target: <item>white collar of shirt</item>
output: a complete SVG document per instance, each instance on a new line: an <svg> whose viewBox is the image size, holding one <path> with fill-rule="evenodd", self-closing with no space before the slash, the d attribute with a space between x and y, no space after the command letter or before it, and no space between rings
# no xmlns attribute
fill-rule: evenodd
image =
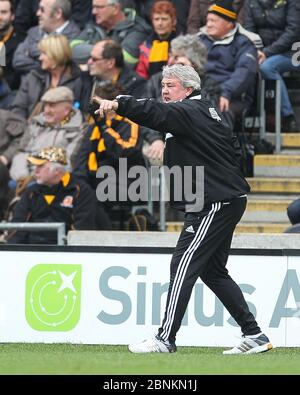
<svg viewBox="0 0 300 395"><path fill-rule="evenodd" d="M196 95L189 98L191 100L201 100L201 98L202 98L200 94L198 95Z"/></svg>
<svg viewBox="0 0 300 395"><path fill-rule="evenodd" d="M65 23L58 28L52 32L50 33L44 32L43 38L44 37L46 37L51 34L62 34L63 31L69 23L69 21L66 21Z"/></svg>
<svg viewBox="0 0 300 395"><path fill-rule="evenodd" d="M57 34L61 34L66 27L69 23L69 21L66 21L63 25L56 29L55 32Z"/></svg>

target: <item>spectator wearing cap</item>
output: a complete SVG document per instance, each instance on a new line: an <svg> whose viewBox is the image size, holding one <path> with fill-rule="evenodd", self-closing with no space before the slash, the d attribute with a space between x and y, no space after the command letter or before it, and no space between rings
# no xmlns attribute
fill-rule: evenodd
<svg viewBox="0 0 300 395"><path fill-rule="evenodd" d="M206 24L206 20L208 8L216 2L213 0L191 0L187 22L187 32L190 34L198 33L199 29ZM239 23L243 24L244 6L244 0L233 0L233 7L236 12Z"/></svg>
<svg viewBox="0 0 300 395"><path fill-rule="evenodd" d="M237 15L232 6L232 1L228 0L220 0L208 8L206 26L200 29L199 36L200 41L206 46L208 53L206 69L208 76L219 83L221 91L219 102L219 108L221 112L227 113L226 117L232 128L238 120L240 122L243 111L250 108L252 103L255 92L255 82L258 69L257 50L262 44L260 37L256 34L245 30L237 21Z"/></svg>
<svg viewBox="0 0 300 395"><path fill-rule="evenodd" d="M36 182L31 185L26 189L17 205L11 222L27 222L32 223L43 222L47 223L58 222L65 222L67 232L72 229L81 230L91 230L95 228L94 217L95 219L95 194L88 186L81 183L74 178L66 169L67 159L67 155L64 149L57 147L47 147L34 154L27 157L28 163L34 167L34 175ZM14 232L9 234L7 242L10 244L57 244L56 232Z"/></svg>
<svg viewBox="0 0 300 395"><path fill-rule="evenodd" d="M99 41L108 38L115 40L122 46L125 63L133 68L137 63L139 55L139 46L151 33L151 28L145 20L138 16L134 9L130 8L123 8L122 0L93 0L92 7L92 13L94 18L94 22L88 23L85 28L77 38L71 42L75 61L80 64L86 64L91 52L93 45Z"/></svg>
<svg viewBox="0 0 300 395"><path fill-rule="evenodd" d="M87 125L83 120L82 114L78 109L74 109L72 105L74 98L73 92L68 87L57 87L48 91L43 95L41 100L43 107L43 112L32 119L27 128L21 140L17 154L14 157L11 165L10 174L12 179L17 181L21 178L27 177L30 173L31 169L27 161L27 156L39 151L45 147L50 146L56 146L66 149L67 153L68 162L72 161L72 156L75 148L87 129Z"/></svg>
<svg viewBox="0 0 300 395"><path fill-rule="evenodd" d="M71 89L74 93L74 100L79 102L81 98L82 90L83 89L80 69L72 62L72 52L67 39L64 35L49 35L41 40L38 46L41 52L39 57L40 63L40 69L33 70L23 79L19 90L11 106L11 110L15 113L27 119L36 115L41 111L41 107L40 98L48 89L60 86L65 86Z"/></svg>
<svg viewBox="0 0 300 395"><path fill-rule="evenodd" d="M45 37L49 35L62 34L69 40L73 39L80 33L80 29L74 21L70 20L71 12L71 2L68 0L41 0L37 10L38 26L30 28L24 41L18 46L13 58L13 67L19 72L24 74L29 72L34 69L39 69L39 62L40 50L38 43ZM18 20L17 25L20 29L20 10L18 10ZM30 9L31 5L27 5L26 10Z"/></svg>
<svg viewBox="0 0 300 395"><path fill-rule="evenodd" d="M264 1L252 0L247 0L245 10L245 27L251 31L259 34L263 42L263 47L258 53L260 70L264 79L279 80L281 89L281 113L283 118L282 125L285 132L299 132L300 128L297 124L288 91L282 76L283 73L295 70L300 70L299 65L294 65L292 61L293 52L292 49L293 44L299 41L300 35L300 4L299 0L287 0L283 1L273 0Z"/></svg>

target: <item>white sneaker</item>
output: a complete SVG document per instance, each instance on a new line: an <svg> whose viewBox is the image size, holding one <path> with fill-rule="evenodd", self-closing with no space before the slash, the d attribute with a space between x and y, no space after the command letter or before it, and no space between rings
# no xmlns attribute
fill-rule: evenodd
<svg viewBox="0 0 300 395"><path fill-rule="evenodd" d="M174 344L169 343L168 341L164 341L157 336L156 337L149 339L143 341L143 342L133 345L129 345L128 348L130 352L135 353L173 353L177 351L176 345Z"/></svg>
<svg viewBox="0 0 300 395"><path fill-rule="evenodd" d="M256 338L244 337L242 339L239 345L231 349L224 351L223 352L224 355L239 354L245 354L260 353L268 351L272 349L273 347L269 340L267 336L263 334L262 334Z"/></svg>

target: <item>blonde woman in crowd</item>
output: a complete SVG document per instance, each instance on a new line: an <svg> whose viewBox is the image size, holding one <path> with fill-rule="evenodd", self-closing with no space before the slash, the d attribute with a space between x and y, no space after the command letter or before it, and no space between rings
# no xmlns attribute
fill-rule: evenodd
<svg viewBox="0 0 300 395"><path fill-rule="evenodd" d="M40 69L33 70L27 75L23 79L19 90L11 106L11 110L15 113L27 119L37 115L41 110L40 98L48 89L60 86L65 86L73 90L75 102L80 100L82 85L80 69L73 63L72 56L72 52L67 38L63 35L50 35L44 38L39 42L38 47L41 53L39 57L40 65Z"/></svg>

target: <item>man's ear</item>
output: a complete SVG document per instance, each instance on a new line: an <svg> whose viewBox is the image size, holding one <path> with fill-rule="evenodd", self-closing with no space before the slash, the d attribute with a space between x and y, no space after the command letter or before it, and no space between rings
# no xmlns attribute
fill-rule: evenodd
<svg viewBox="0 0 300 395"><path fill-rule="evenodd" d="M113 58L109 59L107 59L108 69L110 69L110 70L114 68L115 68L116 62L117 61Z"/></svg>
<svg viewBox="0 0 300 395"><path fill-rule="evenodd" d="M193 91L193 88L189 87L190 88L187 88L186 94L187 98Z"/></svg>
<svg viewBox="0 0 300 395"><path fill-rule="evenodd" d="M57 18L58 19L62 19L63 17L63 12L61 8L58 8L55 13L55 15Z"/></svg>

